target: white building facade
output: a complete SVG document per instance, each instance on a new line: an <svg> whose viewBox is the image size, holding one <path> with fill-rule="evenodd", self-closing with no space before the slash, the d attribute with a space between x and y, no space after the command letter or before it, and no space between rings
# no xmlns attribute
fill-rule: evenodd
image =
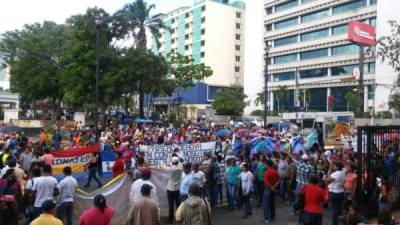
<svg viewBox="0 0 400 225"><path fill-rule="evenodd" d="M181 90L180 96L181 100L184 104L197 106L198 109L205 109L210 106L216 92L221 88L228 87L234 84L243 86L244 80L244 40L245 20L244 3L240 1L236 1L228 4L221 0L206 0L198 1L194 6L188 7L183 7L166 14L162 18L165 24L168 29L160 29L159 47L153 39L151 46L153 52L160 53L167 55L171 53L178 53L182 55L191 57L195 63L202 63L210 67L213 71L213 75L201 81L196 82L194 86L185 90ZM156 97L153 101L156 106L165 106L173 104L176 96Z"/></svg>

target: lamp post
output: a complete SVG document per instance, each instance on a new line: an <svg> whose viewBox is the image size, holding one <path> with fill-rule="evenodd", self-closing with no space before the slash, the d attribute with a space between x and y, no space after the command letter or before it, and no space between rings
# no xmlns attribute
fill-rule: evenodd
<svg viewBox="0 0 400 225"><path fill-rule="evenodd" d="M95 125L96 129L98 129L99 117L98 113L99 99L99 56L99 47L100 29L101 21L100 17L96 17L95 19L96 31L96 41L95 45L96 57L96 65L95 84Z"/></svg>
<svg viewBox="0 0 400 225"><path fill-rule="evenodd" d="M272 42L270 41L266 41L265 44L265 53L264 58L265 62L264 73L264 113L263 117L264 123L264 129L268 128L267 127L267 122L268 100L268 60L269 52L272 46Z"/></svg>

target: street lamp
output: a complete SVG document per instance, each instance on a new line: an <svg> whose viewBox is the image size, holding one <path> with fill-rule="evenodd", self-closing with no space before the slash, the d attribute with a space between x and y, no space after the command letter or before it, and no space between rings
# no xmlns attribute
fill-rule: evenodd
<svg viewBox="0 0 400 225"><path fill-rule="evenodd" d="M96 41L95 45L96 57L96 65L95 84L95 98L96 96L95 103L95 125L96 129L98 129L99 117L98 113L99 99L99 44L100 32L101 19L100 17L96 17L95 19L96 31Z"/></svg>
<svg viewBox="0 0 400 225"><path fill-rule="evenodd" d="M264 113L263 117L264 123L264 129L268 128L267 127L267 118L268 104L267 106L268 100L268 62L268 58L269 52L272 46L272 42L270 41L266 41L265 44L265 53L264 58L265 62L264 75Z"/></svg>

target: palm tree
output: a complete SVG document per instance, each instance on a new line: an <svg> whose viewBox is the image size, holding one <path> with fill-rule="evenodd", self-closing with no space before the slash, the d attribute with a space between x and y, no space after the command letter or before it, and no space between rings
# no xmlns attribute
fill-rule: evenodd
<svg viewBox="0 0 400 225"><path fill-rule="evenodd" d="M254 99L254 103L257 107L259 104L264 105L264 92L260 92L256 94L258 95L257 96L255 100Z"/></svg>
<svg viewBox="0 0 400 225"><path fill-rule="evenodd" d="M140 48L147 49L147 41L146 30L149 30L154 37L158 46L159 28L165 27L159 13L153 16L149 13L155 8L154 4L149 5L143 0L136 0L136 1L126 5L120 10L117 11L113 16L114 18L112 26L113 31L118 40L120 40L128 38L132 38L134 42L133 47L137 49ZM139 80L138 82L139 102L139 111L140 117L144 117L144 88L143 81Z"/></svg>
<svg viewBox="0 0 400 225"><path fill-rule="evenodd" d="M278 112L279 114L280 108L280 101L283 100L288 99L289 95L289 92L287 86L278 86L278 90L275 93L275 97L277 100L278 108L277 106Z"/></svg>
<svg viewBox="0 0 400 225"><path fill-rule="evenodd" d="M195 118L195 115L194 117L196 110L197 112L197 107L192 105L190 107L189 105L189 110L191 113L191 119Z"/></svg>

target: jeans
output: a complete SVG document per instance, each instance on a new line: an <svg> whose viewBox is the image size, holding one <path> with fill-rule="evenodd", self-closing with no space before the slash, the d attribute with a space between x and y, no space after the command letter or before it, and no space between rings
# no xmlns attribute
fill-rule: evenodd
<svg viewBox="0 0 400 225"><path fill-rule="evenodd" d="M252 214L252 210L250 200L250 194L246 194L248 195L243 196L242 202L243 206L243 210L245 215L250 215Z"/></svg>
<svg viewBox="0 0 400 225"><path fill-rule="evenodd" d="M187 198L188 200L188 194L181 194L180 197L181 202L184 202Z"/></svg>
<svg viewBox="0 0 400 225"><path fill-rule="evenodd" d="M263 201L263 205L264 219L267 220L274 219L276 214L275 213L275 192L271 190L267 187L266 186L264 190Z"/></svg>
<svg viewBox="0 0 400 225"><path fill-rule="evenodd" d="M218 190L216 185L210 185L209 188L210 205L212 207L216 206L218 201Z"/></svg>
<svg viewBox="0 0 400 225"><path fill-rule="evenodd" d="M344 198L344 193L337 193L329 192L329 198L330 208L332 220L331 225L337 225L338 223L337 218L338 220L338 217L341 213L341 209Z"/></svg>
<svg viewBox="0 0 400 225"><path fill-rule="evenodd" d="M68 218L67 219L67 221L66 225L72 225L73 221L73 202L62 202L58 208L57 213L57 218L58 218L63 221L64 217Z"/></svg>
<svg viewBox="0 0 400 225"><path fill-rule="evenodd" d="M259 193L258 199L258 203L261 204L263 199L264 189L264 181L257 180L257 184Z"/></svg>
<svg viewBox="0 0 400 225"><path fill-rule="evenodd" d="M228 182L227 187L227 191L228 207L229 209L233 209L234 208L234 204L236 199L236 184L229 184Z"/></svg>
<svg viewBox="0 0 400 225"><path fill-rule="evenodd" d="M280 191L281 199L284 200L286 199L287 185L287 179L283 178L280 178Z"/></svg>
<svg viewBox="0 0 400 225"><path fill-rule="evenodd" d="M98 180L97 174L98 168L96 167L91 167L93 168L89 168L89 175L87 184L84 186L90 186L91 180L92 178L97 182L99 187L103 186L102 185L99 179Z"/></svg>
<svg viewBox="0 0 400 225"><path fill-rule="evenodd" d="M167 196L169 208L168 221L168 222L172 223L173 222L174 214L174 204L175 202L175 207L178 208L180 204L180 192L178 191L171 191L167 190Z"/></svg>
<svg viewBox="0 0 400 225"><path fill-rule="evenodd" d="M221 205L223 202L223 184L218 184L217 188L218 192L218 196L217 200L219 197Z"/></svg>
<svg viewBox="0 0 400 225"><path fill-rule="evenodd" d="M40 215L42 212L43 211L41 207L34 207L31 214L31 220L33 220L40 216Z"/></svg>

